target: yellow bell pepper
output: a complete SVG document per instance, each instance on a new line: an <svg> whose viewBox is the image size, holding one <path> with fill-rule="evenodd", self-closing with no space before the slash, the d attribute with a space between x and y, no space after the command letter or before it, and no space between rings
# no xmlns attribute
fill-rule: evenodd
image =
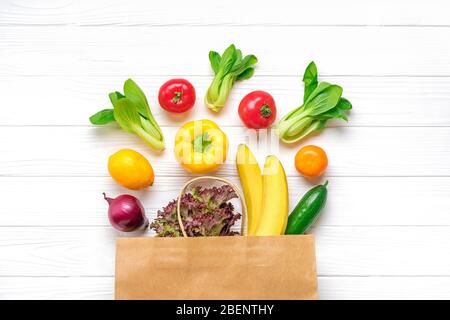
<svg viewBox="0 0 450 320"><path fill-rule="evenodd" d="M225 134L214 121L204 119L189 122L180 127L175 137L175 145L174 150L177 161L181 164L183 168L192 173L207 173L217 170L226 160L228 148L228 140Z"/></svg>

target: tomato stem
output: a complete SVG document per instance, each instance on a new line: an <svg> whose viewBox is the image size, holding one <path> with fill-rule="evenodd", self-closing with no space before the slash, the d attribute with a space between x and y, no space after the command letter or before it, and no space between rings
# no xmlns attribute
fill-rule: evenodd
<svg viewBox="0 0 450 320"><path fill-rule="evenodd" d="M262 117L267 118L271 116L272 112L269 105L266 103L265 102L261 108L260 107L260 112L262 116Z"/></svg>
<svg viewBox="0 0 450 320"><path fill-rule="evenodd" d="M180 101L183 94L181 91L175 91L172 100L173 103L178 103Z"/></svg>

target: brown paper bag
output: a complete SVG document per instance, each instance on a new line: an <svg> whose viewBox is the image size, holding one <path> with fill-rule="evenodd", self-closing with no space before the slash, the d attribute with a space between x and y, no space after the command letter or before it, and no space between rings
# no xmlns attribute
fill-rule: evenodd
<svg viewBox="0 0 450 320"><path fill-rule="evenodd" d="M304 235L302 236L246 237L239 236L233 237L163 238L121 238L117 240L115 293L116 299L224 299L317 299L317 284L314 242L313 236Z"/></svg>

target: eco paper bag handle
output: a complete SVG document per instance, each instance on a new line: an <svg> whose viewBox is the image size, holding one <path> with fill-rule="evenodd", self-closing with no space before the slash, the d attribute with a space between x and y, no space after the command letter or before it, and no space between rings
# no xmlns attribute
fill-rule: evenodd
<svg viewBox="0 0 450 320"><path fill-rule="evenodd" d="M222 182L230 186L234 190L240 201L242 210L241 217L241 235L246 237L247 233L247 208L245 202L244 197L240 189L231 182L225 179L217 177L211 176L202 176L204 177L199 177L192 179L185 184L182 188L178 197L177 204L177 216L179 225L182 233L184 237L188 237L184 228L184 227L181 215L181 199L190 185L196 182L203 180L214 180Z"/></svg>

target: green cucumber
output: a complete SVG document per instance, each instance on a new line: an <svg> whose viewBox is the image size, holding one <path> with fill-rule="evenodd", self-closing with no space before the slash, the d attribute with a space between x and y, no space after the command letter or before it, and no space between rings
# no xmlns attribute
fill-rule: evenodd
<svg viewBox="0 0 450 320"><path fill-rule="evenodd" d="M284 234L303 234L308 231L311 226L312 226L319 216L320 212L325 205L327 197L327 188L328 181L326 181L324 185L319 185L313 188L307 192L299 202L289 216L286 230Z"/></svg>

